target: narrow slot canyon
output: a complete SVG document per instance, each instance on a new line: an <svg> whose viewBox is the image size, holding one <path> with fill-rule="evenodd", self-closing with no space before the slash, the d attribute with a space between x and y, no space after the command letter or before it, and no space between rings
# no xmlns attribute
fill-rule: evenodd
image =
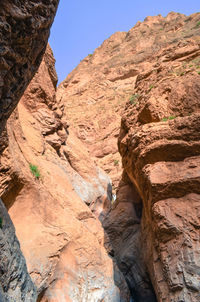
<svg viewBox="0 0 200 302"><path fill-rule="evenodd" d="M59 86L55 66L55 59L50 45L46 45L50 27L59 1L34 1L29 9L37 17L32 19L19 0L21 11L12 6L13 19L20 20L21 28L16 27L17 34L12 37L22 48L14 48L4 54L4 68L14 62L2 89L2 112L0 162L0 302L182 302L200 302L200 253L199 249L200 227L200 86L199 67L200 63L199 12L190 16L172 12L165 16L147 17L143 22L139 22L127 32L116 32L92 53L85 57ZM0 8L4 13L3 22L7 24L10 19L6 17L11 1ZM22 54L28 45L32 47L23 55L29 58L29 63L25 62ZM43 25L38 24L37 12L42 14ZM35 34L29 39L29 26ZM14 26L13 20L5 30ZM22 32L27 30L25 42ZM42 29L36 34L38 26Z"/></svg>

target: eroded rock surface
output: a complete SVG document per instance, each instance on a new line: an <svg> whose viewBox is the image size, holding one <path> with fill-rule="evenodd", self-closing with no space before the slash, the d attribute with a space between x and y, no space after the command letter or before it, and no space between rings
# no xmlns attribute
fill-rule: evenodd
<svg viewBox="0 0 200 302"><path fill-rule="evenodd" d="M119 268L124 275L130 290L131 294L135 301L156 302L156 298L149 276L148 272L141 253L142 249L141 231L142 201L137 191L134 187L125 172L117 188L117 200L109 214L103 221L103 225L111 241L115 259Z"/></svg>
<svg viewBox="0 0 200 302"><path fill-rule="evenodd" d="M85 58L60 86L56 94L55 89L57 81L52 53L49 46L39 71L24 94L18 107L9 119L7 130L3 133L1 147L0 194L14 222L28 266L28 270L38 289L38 302L48 302L83 301L128 302L127 290L122 278L116 267L116 263L124 275L134 302L199 302L200 298L199 250L200 224L199 204L200 200L199 184L200 178L199 166L200 160L200 104L199 100L200 86L200 42L199 31L200 13L188 17L171 12L166 18L159 16L146 18L143 23L139 22L127 33L116 33L107 40L92 54ZM117 199L107 215L111 200L111 183L109 178L96 164L109 173L116 187L121 171L120 156L117 152L116 142L119 134L118 144L124 170L117 191ZM119 123L124 105L125 107L119 133ZM96 217L100 218L105 228L105 233ZM120 287L124 287L124 291L121 295L116 285ZM116 262L112 261L114 255Z"/></svg>
<svg viewBox="0 0 200 302"><path fill-rule="evenodd" d="M128 99L134 105L139 100L134 90L136 78L140 74L152 70L157 62L155 54L159 56L160 50L162 54L160 60L170 61L175 60L176 64L176 68L170 72L178 73L185 72L183 54L192 60L196 58L198 54L198 43L199 29L198 24L199 16L186 17L180 14L171 13L166 19L161 16L153 17L148 17L143 23L139 22L129 32L117 32L108 39L92 53L82 60L80 64L75 68L59 86L57 93L57 100L64 105L64 115L75 132L85 145L89 151L91 155L102 169L107 172L112 180L114 189L118 184L122 170L121 160L117 147L117 142L122 112ZM147 91L149 90L154 83L147 84ZM141 113L141 120L143 115L149 113ZM194 70L196 65L191 63ZM162 112L164 104L162 104L161 110ZM177 50L175 45L179 45ZM196 35L195 39L191 38Z"/></svg>
<svg viewBox="0 0 200 302"><path fill-rule="evenodd" d="M53 21L58 2L57 0L49 1L37 1L6 0L2 0L0 6L0 141L0 155L6 152L8 144L8 138L5 126L6 121L14 109L27 86L38 68L45 50L49 34L50 27ZM20 249L19 243L16 237L14 227L5 208L0 199L0 296L0 301L5 302L19 301L30 302L35 302L37 298L36 290L27 271L25 260ZM3 175L7 172L6 167L7 154L6 157L0 159L0 176L3 180L1 183L1 191L4 191L4 182L12 180ZM20 186L14 189L19 190Z"/></svg>
<svg viewBox="0 0 200 302"><path fill-rule="evenodd" d="M0 302L14 302L18 301L29 302L33 302L37 300L37 295L36 288L34 287L31 279L27 272L26 262L21 252L19 243L17 238L15 234L15 230L12 222L2 201L0 199L0 216L1 220L0 229L0 260L1 258L0 266Z"/></svg>
<svg viewBox="0 0 200 302"><path fill-rule="evenodd" d="M0 117L1 121L0 128L0 133L5 125L6 121L16 106L23 93L39 66L45 51L51 25L53 21L59 0L36 1L22 0L1 0L0 13L0 94Z"/></svg>
<svg viewBox="0 0 200 302"><path fill-rule="evenodd" d="M79 64L59 87L56 96L60 106L64 107L63 115L75 130L75 134L84 144L96 161L110 176L116 189L121 171L120 158L116 148L116 142L119 134L118 146L121 155L124 173L117 189L117 200L109 214L101 219L112 244L111 253L115 255L118 266L125 276L134 301L171 301L175 302L186 301L199 302L199 252L197 246L199 242L199 173L198 166L200 149L199 140L200 126L199 122L200 94L200 40L199 31L200 13L194 14L188 17L177 13L171 13L165 18L160 16L146 18L143 23L139 22L128 32L115 33ZM121 128L119 133L119 123L124 106Z"/></svg>
<svg viewBox="0 0 200 302"><path fill-rule="evenodd" d="M119 289L115 284L114 278L123 279L118 270L113 268L112 258L108 256L104 246L104 232L100 222L96 217L101 215L110 202L111 187L109 178L95 163L82 143L73 133L63 115L63 107L58 105L55 98L55 88L57 79L54 67L54 60L49 46L39 69L23 96L17 108L8 120L7 129L9 146L4 151L1 158L3 172L0 177L1 185L1 194L3 201L7 208L16 228L16 232L26 259L29 272L38 289L38 302L95 301L115 302L119 301L128 302L127 298L120 297ZM88 206L92 208L92 212Z"/></svg>
<svg viewBox="0 0 200 302"><path fill-rule="evenodd" d="M158 17L148 18L130 31L129 38L140 37L141 33L148 43L141 53L143 60L149 64L145 71L140 70L136 80L133 92L133 98L127 101L122 119L119 141L119 148L124 169L123 176L118 189L116 202L104 223L106 229L110 237L119 267L125 276L133 295L134 301L156 301L153 295L153 287L157 297L157 301L174 302L186 301L191 302L197 302L200 298L200 256L199 251L200 237L200 173L199 169L200 153L200 47L199 27L200 13L187 17L179 14L171 13L166 18ZM147 295L145 299L141 295L147 289Z"/></svg>

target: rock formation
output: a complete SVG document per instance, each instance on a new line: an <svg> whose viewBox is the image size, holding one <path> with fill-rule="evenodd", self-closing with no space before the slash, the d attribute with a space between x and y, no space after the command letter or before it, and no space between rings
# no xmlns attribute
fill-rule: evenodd
<svg viewBox="0 0 200 302"><path fill-rule="evenodd" d="M199 272L200 264L199 250L200 208L200 176L199 172L200 148L200 48L199 26L200 14L195 14L189 17L177 14L170 14L165 18L159 17L149 18L131 30L129 37L139 36L143 33L143 38L150 37L147 41L151 50L145 47L142 55L144 60L148 60L148 68L140 72L136 79L132 98L128 100L123 114L119 138L119 150L122 157L124 172L118 188L116 204L104 222L104 226L112 242L118 264L125 276L135 301L156 301L152 289L154 288L158 301L175 302L185 301L196 302L200 300L200 276ZM144 40L140 39L141 45Z"/></svg>
<svg viewBox="0 0 200 302"><path fill-rule="evenodd" d="M38 71L22 97L20 103L8 120L7 129L3 132L1 142L0 195L14 223L21 247L26 259L29 273L37 287L38 297L36 302L83 302L129 302L128 284L133 302L200 302L199 232L200 228L200 176L199 172L200 150L200 104L199 100L200 86L200 13L188 17L171 12L166 18L159 16L146 18L143 23L139 22L128 32L116 33L103 43L93 54L89 54L56 90L57 79L52 52L49 45ZM36 62L33 68L38 66L44 47L30 56L30 62L23 65L20 45L31 45L48 34L46 27L53 21L50 17L39 36L33 36L35 41L23 43L20 37L13 66L24 66L26 80L18 83L21 69L7 68L8 85L2 89L2 104L8 104L2 112L3 121L9 116L20 95L21 84L23 90L35 71L30 66ZM15 259L10 251L13 269L7 271L1 261L0 280L0 300L11 301L16 294L13 290L19 289L19 301L35 301L35 289L27 273L24 258L20 255L21 263L16 274L24 273L23 278L13 280L13 271L15 267ZM19 254L19 245L3 204L0 208L3 218L0 222L0 243L11 251L11 241ZM56 8L56 1L46 6L47 0L37 4L33 3L32 9L47 16L52 8ZM30 23L16 7L12 11L24 26ZM5 17L11 1L2 4L3 22L11 20ZM112 188L110 178L117 189L117 201L112 200ZM8 275L5 288L3 281L6 271ZM34 13L31 25L37 24ZM26 14L26 9L21 4L20 9ZM4 63L10 56L2 57ZM4 248L0 253L4 258ZM122 158L123 172L121 164L120 154ZM9 243L4 239L9 237Z"/></svg>
<svg viewBox="0 0 200 302"><path fill-rule="evenodd" d="M5 129L4 131L6 121L12 112L34 74L38 68L45 50L49 34L49 30L51 25L57 8L58 0L50 1L38 1L35 4L33 1L9 0L2 0L0 7L0 103L0 132L1 138L0 151L0 155L5 152L8 144L8 139ZM1 246L0 251L0 302L22 301L27 302L35 302L37 297L35 288L27 272L25 260L21 252L18 240L15 235L14 227L1 200L0 201L0 242ZM0 157L0 175L4 178L6 159Z"/></svg>
<svg viewBox="0 0 200 302"><path fill-rule="evenodd" d="M0 260L1 258L0 267L0 302L14 302L18 301L31 302L36 301L37 296L36 292L36 288L34 287L31 279L27 272L26 263L24 258L21 253L19 243L15 235L15 230L12 222L8 214L6 209L1 200L0 201L0 215L1 219L0 232Z"/></svg>
<svg viewBox="0 0 200 302"><path fill-rule="evenodd" d="M177 13L171 13L166 17L147 17L143 23L139 22L128 32L115 33L91 54L89 54L58 88L57 99L64 107L64 115L97 163L109 174L116 188L121 170L120 159L115 145L118 135L119 122L123 107L125 107L122 119L118 143L119 150L122 157L123 174L117 190L117 199L108 215L102 221L111 241L114 254L120 270L124 273L134 301L171 301L175 302L186 301L196 302L200 300L199 250L198 252L200 219L199 212L199 172L198 167L200 148L199 141L200 75L200 13L194 14L188 17Z"/></svg>
<svg viewBox="0 0 200 302"><path fill-rule="evenodd" d="M57 104L55 96L55 89L57 81L52 52L48 46L43 60L38 71L25 92L17 108L8 120L7 127L9 146L4 151L1 158L4 171L0 178L1 184L1 197L6 206L15 226L17 235L27 262L28 270L38 290L38 302L71 301L106 301L104 302L129 301L121 296L113 278L114 271L118 280L123 279L116 267L114 269L112 259L108 256L104 246L104 233L100 222L95 215L99 216L108 206L112 197L110 179L101 169L97 167L80 140L73 134L73 130L69 130L68 124L63 115L63 107ZM92 207L92 212L88 206Z"/></svg>
<svg viewBox="0 0 200 302"><path fill-rule="evenodd" d="M1 0L0 15L0 39L1 43L0 48L0 103L1 107L0 114L1 123L0 128L0 133L4 127L6 121L13 110L16 106L25 89L34 75L38 68L42 59L46 46L49 35L49 31L54 18L59 0L36 1L22 0Z"/></svg>
<svg viewBox="0 0 200 302"><path fill-rule="evenodd" d="M117 146L117 139L119 131L122 110L126 102L126 98L132 93L132 87L137 71L130 71L131 65L124 66L123 60L119 54L119 50L114 52L121 44L127 34L124 32L122 33L116 33L103 43L93 54L89 54L67 77L59 86L56 94L57 100L64 108L63 114L67 120L71 128L73 128L76 136L80 139L96 162L112 179L113 188L117 187L118 182L121 174L121 161Z"/></svg>

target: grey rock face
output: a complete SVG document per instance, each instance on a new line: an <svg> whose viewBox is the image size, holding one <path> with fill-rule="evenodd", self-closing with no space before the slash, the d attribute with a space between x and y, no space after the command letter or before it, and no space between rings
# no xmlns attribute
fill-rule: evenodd
<svg viewBox="0 0 200 302"><path fill-rule="evenodd" d="M0 230L0 302L35 302L37 298L37 292L35 287L27 271L26 263L21 251L19 243L17 238L15 234L15 230L12 222L2 201L0 199L0 223L1 221Z"/></svg>
<svg viewBox="0 0 200 302"><path fill-rule="evenodd" d="M1 0L0 11L0 117L1 121L0 128L1 133L6 121L16 106L25 89L34 75L38 68L45 50L49 35L50 27L53 21L59 0L6 0Z"/></svg>

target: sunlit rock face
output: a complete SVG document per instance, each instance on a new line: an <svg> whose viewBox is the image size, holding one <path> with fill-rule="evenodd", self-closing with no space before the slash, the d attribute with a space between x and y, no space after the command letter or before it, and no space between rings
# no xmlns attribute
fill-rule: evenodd
<svg viewBox="0 0 200 302"><path fill-rule="evenodd" d="M91 54L86 57L68 76L59 87L56 95L58 102L64 106L63 114L74 129L75 133L98 163L110 176L117 191L117 199L108 215L103 216L102 222L112 243L112 253L125 277L130 289L134 301L199 301L198 273L199 257L198 247L199 241L199 216L198 212L199 186L198 161L199 151L199 103L200 44L199 31L200 13L194 14L188 17L177 13L171 13L165 18L160 16L146 18L143 23L139 22L128 32L118 32L113 35ZM122 158L122 164L115 145L118 138L118 148ZM190 213L186 210L190 203ZM193 219L198 224L194 226Z"/></svg>
<svg viewBox="0 0 200 302"><path fill-rule="evenodd" d="M199 27L200 13L188 16L172 13L165 18L159 17L148 18L130 31L129 38L138 38L138 42L142 43L144 36L151 49L145 44L142 54L144 62L148 63L147 68L138 74L133 90L133 98L127 101L122 119L118 143L124 170L117 194L117 201L103 224L111 239L119 267L124 274L131 290L134 301L162 301L171 302L186 301L197 302L200 298L200 276L199 272L200 264L199 240L200 220L200 172L199 168L200 154L200 47ZM143 292L146 298L141 297Z"/></svg>
<svg viewBox="0 0 200 302"><path fill-rule="evenodd" d="M21 247L26 259L29 273L37 288L38 294L38 301L59 302L70 301L74 302L85 301L128 302L128 291L123 276L106 251L104 244L107 240L98 217L104 215L111 203L111 186L109 177L97 166L82 143L75 135L63 115L63 107L58 104L55 97L57 78L54 66L55 61L51 50L48 46L42 62L38 71L25 92L16 109L9 119L7 125L7 134L8 146L2 154L2 168L5 172L0 176L2 198L14 223ZM119 288L123 285L125 289L121 294Z"/></svg>
<svg viewBox="0 0 200 302"><path fill-rule="evenodd" d="M165 299L172 301L180 299L189 299L186 293L190 291L188 285L183 284L183 291L174 290L171 273L175 274L175 269L168 263L169 278L166 274L165 260L158 249L157 244L162 239L155 239L156 229L150 199L157 203L160 199L185 195L189 193L198 191L198 182L194 182L191 189L187 189L185 183L182 189L175 179L179 176L182 161L177 167L178 175L172 169L173 163L189 157L192 162L197 160L192 155L199 155L199 125L198 121L199 103L199 53L199 14L195 14L189 17L171 12L166 18L159 16L146 18L143 23L139 22L128 33L122 32L113 35L91 54L86 57L58 88L56 97L64 107L64 115L75 128L75 132L101 167L108 172L116 187L121 171L121 166L115 144L118 135L119 119L122 114L122 119L118 143L124 169L122 178L117 189L117 200L109 214L103 220L103 224L112 242L113 249L118 265L125 276L133 297L135 301L161 301ZM165 185L152 184L152 194L150 182L164 181ZM184 175L188 174L189 162L183 170ZM172 170L165 179L164 175L166 170ZM199 296L192 292L188 294L194 298ZM157 250L158 256L153 253L153 247ZM157 265L160 256L162 264ZM168 187L170 180L173 185ZM163 249L168 249L165 243ZM170 250L166 257L170 257ZM152 268L154 261L156 268ZM173 261L178 262L173 256Z"/></svg>
<svg viewBox="0 0 200 302"><path fill-rule="evenodd" d="M24 94L17 108L10 117L1 141L0 195L14 223L21 247L26 259L29 272L37 288L37 302L93 301L116 302L130 302L127 284L134 302L196 302L200 300L199 275L199 232L200 226L199 199L200 107L199 97L200 87L199 68L200 62L199 13L189 17L171 12L166 18L159 16L146 18L143 23L138 22L129 32L116 33L107 40L92 54L88 55L55 91L57 80L52 52L48 46L40 68ZM8 117L24 90L43 54L46 41L36 51L34 46L42 36L48 37L46 22L38 31L30 44L20 35L13 68L8 69L10 55L2 62L6 67L8 88L3 77L2 106L2 122ZM56 9L56 2L33 2L31 8L48 17L48 9ZM35 301L36 293L25 268L27 296L21 301ZM23 16L28 8L18 1L19 10L13 10L23 26L35 24L25 20ZM30 51L30 62L25 63L20 55L22 44ZM8 1L2 3L3 20L9 23L5 16L12 3ZM117 191L117 200L111 204L111 178ZM18 61L23 68L19 73L14 68ZM0 285L0 298L5 296L4 287ZM53 20L47 17L49 26Z"/></svg>

